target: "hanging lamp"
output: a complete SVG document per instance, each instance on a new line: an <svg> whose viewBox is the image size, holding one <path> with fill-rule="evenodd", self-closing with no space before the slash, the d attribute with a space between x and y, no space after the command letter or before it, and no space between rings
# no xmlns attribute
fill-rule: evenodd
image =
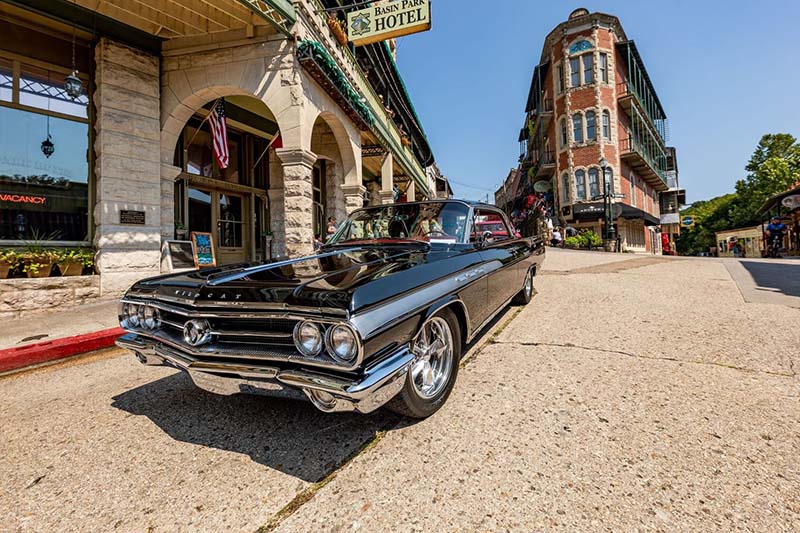
<svg viewBox="0 0 800 533"><path fill-rule="evenodd" d="M47 136L45 140L41 144L41 150L47 159L54 154L55 149L54 144L51 140L51 136L49 127L50 118L48 114L47 119Z"/></svg>
<svg viewBox="0 0 800 533"><path fill-rule="evenodd" d="M72 44L72 72L65 77L64 88L68 96L74 100L80 96L83 92L82 82L78 76L78 72L76 66L76 44L75 25L73 25Z"/></svg>

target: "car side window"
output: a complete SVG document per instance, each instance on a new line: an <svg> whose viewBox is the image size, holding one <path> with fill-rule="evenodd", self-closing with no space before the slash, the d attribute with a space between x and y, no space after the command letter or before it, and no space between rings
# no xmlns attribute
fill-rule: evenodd
<svg viewBox="0 0 800 533"><path fill-rule="evenodd" d="M514 233L508 226L502 214L502 213L492 210L477 208L474 212L474 218L470 240L471 243L479 242L482 236L486 231L491 232L493 241L500 241L509 239L514 237Z"/></svg>

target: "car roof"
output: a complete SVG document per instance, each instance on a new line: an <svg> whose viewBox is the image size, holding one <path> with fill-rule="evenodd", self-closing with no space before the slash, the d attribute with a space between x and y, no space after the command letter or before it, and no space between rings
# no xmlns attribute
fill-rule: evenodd
<svg viewBox="0 0 800 533"><path fill-rule="evenodd" d="M500 210L500 208L494 205L483 202L472 200L448 198L450 199L438 198L439 199L424 200L422 201L406 202L390 204L384 204L372 206L365 206L360 209L376 208L383 207L389 205L411 205L427 203L460 203L474 208L479 207Z"/></svg>

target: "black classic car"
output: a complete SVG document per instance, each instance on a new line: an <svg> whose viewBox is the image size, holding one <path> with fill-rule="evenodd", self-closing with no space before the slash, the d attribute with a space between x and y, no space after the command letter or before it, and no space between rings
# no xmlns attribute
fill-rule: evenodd
<svg viewBox="0 0 800 533"><path fill-rule="evenodd" d="M419 418L431 415L445 402L455 383L463 348L511 301L524 305L531 300L533 280L544 258L545 248L538 238L520 238L503 213L492 206L456 200L439 200L369 207L355 211L314 255L269 263L211 268L147 279L134 284L120 301L120 324L127 332L116 343L134 352L143 364L171 366L186 371L197 386L220 394L249 393L305 397L324 412L354 411L368 413L384 405L402 414Z"/></svg>

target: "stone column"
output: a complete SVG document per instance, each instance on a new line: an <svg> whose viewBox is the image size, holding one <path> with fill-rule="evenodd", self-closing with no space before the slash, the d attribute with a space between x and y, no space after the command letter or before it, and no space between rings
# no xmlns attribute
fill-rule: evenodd
<svg viewBox="0 0 800 533"><path fill-rule="evenodd" d="M310 151L298 148L279 148L276 153L282 164L283 169L284 221L284 233L286 253L290 258L294 258L313 253L313 244L312 213L313 209L312 172L313 165L317 158L316 154Z"/></svg>
<svg viewBox="0 0 800 533"><path fill-rule="evenodd" d="M343 184L341 187L345 200L345 208L348 215L354 211L363 207L364 196L366 189L363 185L355 184Z"/></svg>
<svg viewBox="0 0 800 533"><path fill-rule="evenodd" d="M408 203L409 202L414 202L415 200L415 183L412 177L409 183L409 185L406 191L406 195Z"/></svg>
<svg viewBox="0 0 800 533"><path fill-rule="evenodd" d="M160 102L159 57L118 43L102 37L95 49L96 73L96 90L92 101L96 109L94 147L96 158L95 168L94 243L97 250L97 268L100 275L101 294L121 293L137 280L160 274L160 254L162 227L170 219L162 220L162 209L172 213L171 188L167 206L162 205L162 175L160 161ZM144 213L144 224L123 221L121 215L122 210Z"/></svg>
<svg viewBox="0 0 800 533"><path fill-rule="evenodd" d="M161 186L161 235L162 239L172 239L174 235L175 223L174 195L175 185L175 180L182 170L178 167L162 163L160 168ZM182 219L183 226L186 227L187 221Z"/></svg>
<svg viewBox="0 0 800 533"><path fill-rule="evenodd" d="M389 204L394 202L393 179L393 156L391 152L388 152L384 157L381 168L381 185L380 196L382 204Z"/></svg>

